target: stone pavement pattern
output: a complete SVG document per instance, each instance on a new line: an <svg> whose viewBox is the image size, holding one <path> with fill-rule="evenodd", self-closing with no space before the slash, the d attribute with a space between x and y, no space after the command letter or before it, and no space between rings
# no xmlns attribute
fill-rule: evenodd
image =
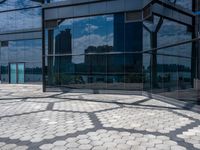
<svg viewBox="0 0 200 150"><path fill-rule="evenodd" d="M142 96L134 95L121 95L101 94L85 93L85 91L72 91L69 93L56 92L42 93L39 85L0 85L0 150L87 150L172 150L195 150L200 149L200 114L174 106L164 102Z"/></svg>

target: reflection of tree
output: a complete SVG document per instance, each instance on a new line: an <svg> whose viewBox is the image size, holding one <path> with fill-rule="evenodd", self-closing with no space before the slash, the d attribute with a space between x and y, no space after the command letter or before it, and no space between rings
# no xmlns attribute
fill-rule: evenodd
<svg viewBox="0 0 200 150"><path fill-rule="evenodd" d="M157 71L160 72L178 72L176 71L183 72L191 72L191 68L184 65L179 65L181 64L177 65L179 64L158 64L157 67ZM149 72L151 68L151 66L148 66L147 69Z"/></svg>
<svg viewBox="0 0 200 150"><path fill-rule="evenodd" d="M152 77L151 81L153 83L151 83L153 88L157 88L158 87L157 78L157 54L158 40L157 38L159 30L160 30L162 25L163 25L163 22L164 18L162 17L160 17L158 23L156 24L154 29L152 30L148 28L145 24L143 24L144 28L150 33L150 41L151 49L153 49L151 53L152 53L151 56L150 60L151 66L151 79Z"/></svg>
<svg viewBox="0 0 200 150"><path fill-rule="evenodd" d="M1 66L0 69L0 73L3 74L7 74L8 72L8 67L6 66Z"/></svg>
<svg viewBox="0 0 200 150"><path fill-rule="evenodd" d="M40 67L36 67L34 68L25 68L26 75L27 74L42 74L42 68Z"/></svg>

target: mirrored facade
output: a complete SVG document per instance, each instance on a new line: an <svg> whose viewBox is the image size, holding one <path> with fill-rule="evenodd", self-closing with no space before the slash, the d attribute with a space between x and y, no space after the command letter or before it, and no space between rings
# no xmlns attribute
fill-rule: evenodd
<svg viewBox="0 0 200 150"><path fill-rule="evenodd" d="M47 82L48 86L52 86L56 85L76 88L109 89L127 89L142 90L142 53L140 52L142 49L142 40L142 22L126 22L125 19L124 13L118 13L116 14L95 16L70 19L66 19L61 22L58 27L52 30L46 30L46 36L48 37L52 36L51 41L46 41L50 44L46 47L46 66L48 79Z"/></svg>
<svg viewBox="0 0 200 150"><path fill-rule="evenodd" d="M58 18L63 18L58 20L56 25L45 28L45 36L44 63L45 69L44 80L45 88L47 91L52 88L79 88L107 90L121 90L140 91L170 98L178 99L185 102L198 103L198 95L199 91L195 88L194 81L198 78L197 59L197 49L196 45L198 40L194 40L195 36L195 30L193 25L192 18L188 17L194 9L194 1L187 0L153 2L150 6L162 7L163 11L158 12L159 9L146 11L146 5L144 6L143 19L136 12L122 11L121 8L125 10L128 2L123 0L121 3L122 5L118 12L114 12L110 6L109 2L105 3L105 14L101 14L99 9L103 4L88 5L85 9L77 6L85 16L79 16L79 10L72 6L54 9L51 13L48 9L48 14L55 12ZM117 9L117 5L113 1L112 5ZM66 16L60 12L70 12ZM51 3L55 3L59 1L48 1ZM51 17L49 16L46 23L48 23ZM144 5L149 3L143 0Z"/></svg>
<svg viewBox="0 0 200 150"><path fill-rule="evenodd" d="M9 83L11 79L9 73L11 72L10 65L13 64L23 63L25 67L24 70L24 82L26 83L41 82L42 80L42 67L41 56L42 48L41 50L42 44L40 39L37 40L27 40L13 41L9 41L8 40L7 45L1 45L0 53L1 75L1 82L4 83ZM1 44L4 43L3 41Z"/></svg>
<svg viewBox="0 0 200 150"><path fill-rule="evenodd" d="M136 91L142 93L175 99L194 104L199 103L200 83L199 55L198 23L194 12L200 10L196 4L196 0L171 0L161 1L143 0L139 1L125 0L102 1L94 0L79 0L75 1L67 0L7 0L0 4L0 79L1 83L34 83L43 82L43 91L50 91L53 89L81 89L106 90Z"/></svg>
<svg viewBox="0 0 200 150"><path fill-rule="evenodd" d="M0 82L3 83L21 84L26 83L40 83L41 85L42 79L42 41L41 37L36 37L34 36L36 32L41 32L42 21L41 20L41 3L29 0L7 0L0 4Z"/></svg>
<svg viewBox="0 0 200 150"><path fill-rule="evenodd" d="M144 91L146 91L166 97L178 99L184 101L195 103L198 101L198 95L199 91L194 88L194 80L197 74L195 67L195 63L196 55L194 55L195 48L194 47L196 41L192 42L193 35L193 31L187 26L155 15L153 19L153 23L148 21L144 21L143 36L143 44L144 48L143 50L144 54L143 55ZM156 50L152 50L153 46L160 48ZM181 44L176 44L183 42L188 40L188 42Z"/></svg>

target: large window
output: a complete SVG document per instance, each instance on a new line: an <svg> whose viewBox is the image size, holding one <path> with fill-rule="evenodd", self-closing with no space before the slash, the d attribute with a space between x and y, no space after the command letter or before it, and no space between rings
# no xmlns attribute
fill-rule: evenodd
<svg viewBox="0 0 200 150"><path fill-rule="evenodd" d="M193 84L195 76L195 66L194 62L195 57L194 56L195 48L194 46L195 42L189 42L192 38L192 32L191 27L185 25L179 24L179 23L155 16L153 17L154 21L150 23L151 22L144 22L143 37L143 43L145 50L143 56L143 68L144 68L143 72L145 77L144 80L144 90L145 90L165 96L186 101L194 102L195 104L197 97L197 93L193 88ZM182 42L187 42L183 44L178 44ZM151 50L154 48L159 48L156 50ZM158 26L160 20L161 26ZM159 29L155 32L156 27Z"/></svg>
<svg viewBox="0 0 200 150"><path fill-rule="evenodd" d="M32 0L6 0L6 1L0 4L0 12L3 11L5 11L17 9L22 9L32 7L40 6L42 4L38 1L39 2Z"/></svg>
<svg viewBox="0 0 200 150"><path fill-rule="evenodd" d="M46 67L47 85L52 86L63 86L77 88L89 88L96 89L94 88L103 89L129 89L142 90L142 53L137 52L142 50L142 22L129 22L125 20L124 13L118 13L109 15L95 16L62 20L59 25L54 29L46 29L46 57L45 55L46 63Z"/></svg>
<svg viewBox="0 0 200 150"><path fill-rule="evenodd" d="M0 69L1 81L4 83L8 83L9 81L9 64L12 63L24 63L25 65L25 82L41 82L42 80L42 53L42 44L41 39L36 39L38 40L29 40L9 41L3 41L1 42L0 51L0 61L1 71Z"/></svg>
<svg viewBox="0 0 200 150"><path fill-rule="evenodd" d="M24 30L37 28L41 28L41 8L33 8L29 9L25 9L12 11L6 12L0 12L0 32L4 32L20 30Z"/></svg>

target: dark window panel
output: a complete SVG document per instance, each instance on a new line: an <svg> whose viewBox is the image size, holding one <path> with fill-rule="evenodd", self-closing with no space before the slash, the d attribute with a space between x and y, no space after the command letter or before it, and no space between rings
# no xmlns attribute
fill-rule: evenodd
<svg viewBox="0 0 200 150"><path fill-rule="evenodd" d="M8 68L9 70L9 67L7 63L6 64L0 63L0 79L1 83L9 83L9 73L8 75L9 71Z"/></svg>

